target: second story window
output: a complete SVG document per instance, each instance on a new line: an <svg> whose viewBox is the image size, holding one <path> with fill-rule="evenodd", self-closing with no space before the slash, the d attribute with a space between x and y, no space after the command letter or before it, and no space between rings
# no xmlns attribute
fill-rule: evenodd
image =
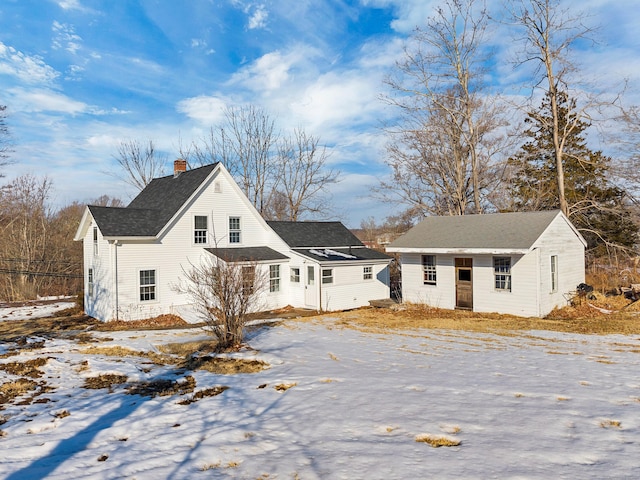
<svg viewBox="0 0 640 480"><path fill-rule="evenodd" d="M97 227L93 227L93 254L97 256L98 254L98 229Z"/></svg>
<svg viewBox="0 0 640 480"><path fill-rule="evenodd" d="M229 243L241 243L241 228L240 217L229 217Z"/></svg>
<svg viewBox="0 0 640 480"><path fill-rule="evenodd" d="M208 217L206 216L194 216L194 244L208 244L207 238L208 222L207 223Z"/></svg>

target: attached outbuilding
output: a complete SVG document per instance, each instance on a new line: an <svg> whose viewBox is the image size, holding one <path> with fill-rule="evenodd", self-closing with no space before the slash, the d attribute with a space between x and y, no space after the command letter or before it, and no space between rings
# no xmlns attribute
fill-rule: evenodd
<svg viewBox="0 0 640 480"><path fill-rule="evenodd" d="M403 301L424 304L447 309L464 309L480 312L493 312L526 316L543 317L556 307L565 306L572 293L585 278L585 240L564 214L560 211L542 211L439 217L428 217L388 246L386 252L400 254Z"/></svg>

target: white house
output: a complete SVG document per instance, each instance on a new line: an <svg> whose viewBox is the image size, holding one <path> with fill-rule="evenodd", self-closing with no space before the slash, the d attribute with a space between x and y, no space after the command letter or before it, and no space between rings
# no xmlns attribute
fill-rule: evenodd
<svg viewBox="0 0 640 480"><path fill-rule="evenodd" d="M400 254L403 300L448 309L466 309L478 312L495 312L526 316L544 317L555 307L566 306L568 296L585 279L585 265L584 254L586 242L564 214L559 211L543 211L442 217L429 217L389 245L385 251Z"/></svg>
<svg viewBox="0 0 640 480"><path fill-rule="evenodd" d="M186 171L186 161L176 160L173 175L155 179L125 208L90 206L86 208L75 238L84 243L85 310L87 314L102 320L131 320L147 318L166 313L176 313L191 321L190 297L175 290L190 267L215 256L226 262L253 262L269 276L270 282L261 304L266 310L289 306L321 310L342 310L367 305L370 300L389 297L388 256L368 249L339 222L266 222L245 196L222 164L218 163Z"/></svg>

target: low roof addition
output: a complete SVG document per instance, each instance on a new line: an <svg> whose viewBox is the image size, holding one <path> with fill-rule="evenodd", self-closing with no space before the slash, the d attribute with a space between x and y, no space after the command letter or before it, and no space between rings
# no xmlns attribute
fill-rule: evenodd
<svg viewBox="0 0 640 480"><path fill-rule="evenodd" d="M391 257L379 251L372 249L364 247L340 248L320 248L294 249L293 251L299 254L307 257L319 263L331 263L349 261L369 261L373 262L382 261L389 261Z"/></svg>
<svg viewBox="0 0 640 480"><path fill-rule="evenodd" d="M526 251L530 249L556 217L560 215L566 219L558 209L553 211L523 212L454 216L440 216L428 217L405 234L391 243L387 248L388 251L402 251L408 248L418 249L445 250L487 250ZM577 235L582 239L581 235L576 231Z"/></svg>
<svg viewBox="0 0 640 480"><path fill-rule="evenodd" d="M176 176L174 175L153 179L137 197L125 208L89 206L88 208L104 236L109 237L152 237L157 235L195 192L216 167L217 163L183 172Z"/></svg>
<svg viewBox="0 0 640 480"><path fill-rule="evenodd" d="M294 248L314 247L319 248L336 248L353 246L363 247L362 242L349 230L340 222L332 221L328 222L306 221L302 222L284 221L267 221L268 224L289 247Z"/></svg>
<svg viewBox="0 0 640 480"><path fill-rule="evenodd" d="M257 247L246 247L224 248L206 248L205 250L226 262L256 262L265 261L290 260L287 256L265 246L259 246Z"/></svg>

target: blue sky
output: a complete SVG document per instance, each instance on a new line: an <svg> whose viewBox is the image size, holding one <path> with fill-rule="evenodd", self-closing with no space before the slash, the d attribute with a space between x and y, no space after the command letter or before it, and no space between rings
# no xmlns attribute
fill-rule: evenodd
<svg viewBox="0 0 640 480"><path fill-rule="evenodd" d="M373 215L378 219L400 212L400 207L382 203L368 196L372 186L389 173L384 164L385 136L380 123L393 117L394 111L378 98L385 91L382 79L401 55L403 43L416 25L421 25L439 2L427 0L306 1L184 0L2 0L0 7L0 104L8 106L8 123L13 135L15 164L3 182L25 173L50 176L54 184L53 203L60 206L75 200L85 202L106 193L128 201L133 192L104 172L114 169L113 158L118 142L130 139L153 140L171 161L178 156L179 146L199 139L220 119L224 105L256 104L276 118L282 130L300 126L329 146L331 166L342 171L341 182L333 187L335 214L350 227L358 227L362 219ZM613 85L628 77L630 82L625 101L640 105L640 16L636 0L578 0L564 2L569 7L589 11L594 25L600 25L597 45L576 53L576 60L596 78ZM506 94L519 95L523 75L505 60L494 85ZM511 37L495 30L496 59L507 59L514 45ZM488 1L491 9L500 5L499 1Z"/></svg>

